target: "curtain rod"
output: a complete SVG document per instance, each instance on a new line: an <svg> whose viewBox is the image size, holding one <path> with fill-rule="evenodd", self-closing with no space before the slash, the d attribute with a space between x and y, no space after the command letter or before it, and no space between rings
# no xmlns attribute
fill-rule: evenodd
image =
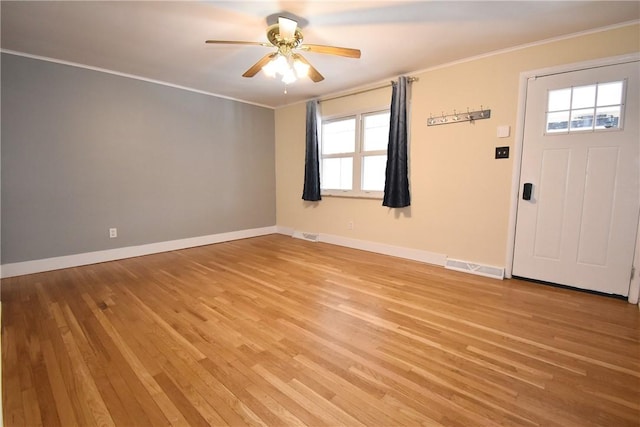
<svg viewBox="0 0 640 427"><path fill-rule="evenodd" d="M353 96L364 93L380 89L391 86L395 81L391 81L391 82L378 86L346 94L327 98L318 100L319 103L342 98L344 97ZM408 77L407 80L408 83L412 83L420 79L416 77Z"/></svg>

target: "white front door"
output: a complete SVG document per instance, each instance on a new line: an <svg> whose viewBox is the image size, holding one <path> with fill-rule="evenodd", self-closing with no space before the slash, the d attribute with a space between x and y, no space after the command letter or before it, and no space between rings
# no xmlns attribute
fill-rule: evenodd
<svg viewBox="0 0 640 427"><path fill-rule="evenodd" d="M640 62L626 63L528 79L519 197L512 274L517 276L618 295L628 295L640 206L640 177L639 86Z"/></svg>

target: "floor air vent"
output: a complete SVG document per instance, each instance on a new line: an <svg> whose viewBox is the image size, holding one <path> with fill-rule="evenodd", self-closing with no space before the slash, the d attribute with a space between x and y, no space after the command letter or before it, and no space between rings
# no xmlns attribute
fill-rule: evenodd
<svg viewBox="0 0 640 427"><path fill-rule="evenodd" d="M500 279L504 279L504 268L502 268L484 265L458 260L452 259L447 259L445 264L445 268L469 273L488 277Z"/></svg>
<svg viewBox="0 0 640 427"><path fill-rule="evenodd" d="M292 236L292 237L296 238L313 242L318 242L319 240L319 236L318 234L303 232L295 231Z"/></svg>

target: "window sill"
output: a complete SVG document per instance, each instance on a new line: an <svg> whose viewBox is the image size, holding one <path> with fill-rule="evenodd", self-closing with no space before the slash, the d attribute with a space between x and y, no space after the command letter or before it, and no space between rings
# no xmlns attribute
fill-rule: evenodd
<svg viewBox="0 0 640 427"><path fill-rule="evenodd" d="M382 200L384 196L383 192L359 192L341 191L337 191L322 191L321 194L322 197L352 198L359 199L365 199Z"/></svg>

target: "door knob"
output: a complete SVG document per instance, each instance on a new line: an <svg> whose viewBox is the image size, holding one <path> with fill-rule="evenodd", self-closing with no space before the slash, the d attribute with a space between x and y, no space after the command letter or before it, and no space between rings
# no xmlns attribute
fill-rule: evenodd
<svg viewBox="0 0 640 427"><path fill-rule="evenodd" d="M531 200L532 190L533 184L531 183L526 183L524 184L523 193L523 200Z"/></svg>

